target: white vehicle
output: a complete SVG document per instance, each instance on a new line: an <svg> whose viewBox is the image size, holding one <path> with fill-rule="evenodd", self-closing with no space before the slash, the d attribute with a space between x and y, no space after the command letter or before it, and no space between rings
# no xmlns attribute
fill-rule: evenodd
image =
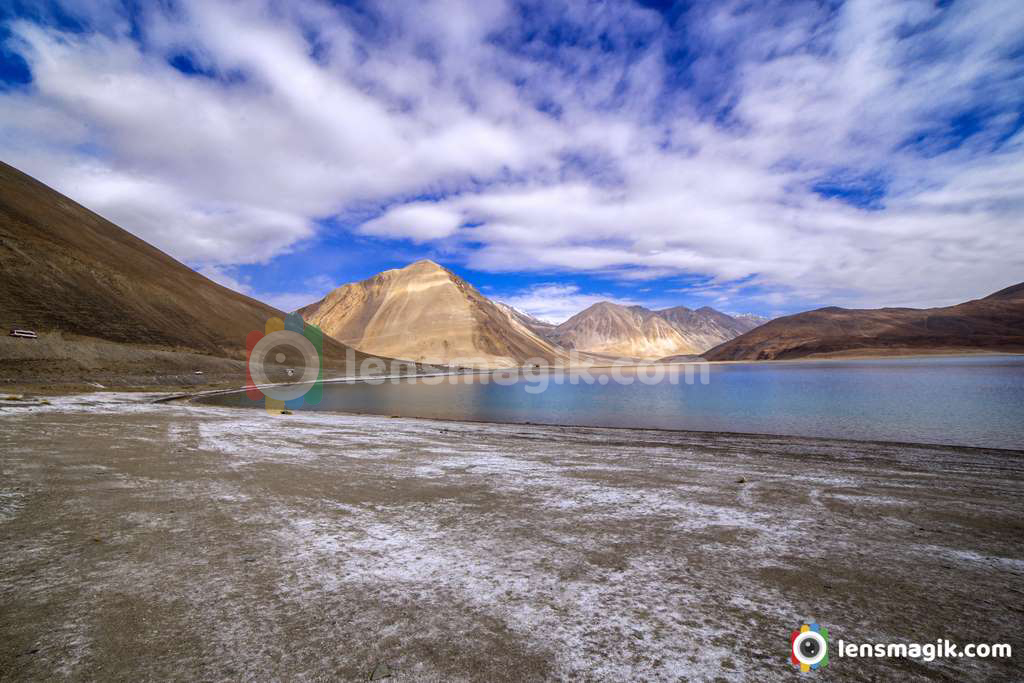
<svg viewBox="0 0 1024 683"><path fill-rule="evenodd" d="M37 333L31 330L19 329L11 329L9 336L14 337L24 338L31 339L37 339L38 337Z"/></svg>
<svg viewBox="0 0 1024 683"><path fill-rule="evenodd" d="M204 373L203 371L199 370L195 370L194 373L194 375L203 375Z"/></svg>

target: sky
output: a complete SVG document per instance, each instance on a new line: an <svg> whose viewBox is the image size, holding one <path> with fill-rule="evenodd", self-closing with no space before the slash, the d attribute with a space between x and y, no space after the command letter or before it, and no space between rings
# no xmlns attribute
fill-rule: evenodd
<svg viewBox="0 0 1024 683"><path fill-rule="evenodd" d="M452 269L486 294L555 323L601 299L657 307L683 305L774 316L822 306L939 306L976 298L1024 280L1024 14L1018 0L709 2L456 0L333 2L314 0L196 0L112 1L0 0L0 157L217 281L288 311L316 300L338 285L428 257Z"/></svg>

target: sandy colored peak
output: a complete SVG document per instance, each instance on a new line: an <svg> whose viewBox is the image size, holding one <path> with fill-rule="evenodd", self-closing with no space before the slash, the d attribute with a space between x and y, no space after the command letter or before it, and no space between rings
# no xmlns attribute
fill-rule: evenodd
<svg viewBox="0 0 1024 683"><path fill-rule="evenodd" d="M401 270L410 271L439 271L448 272L446 268L434 261L429 259L421 259L410 264Z"/></svg>
<svg viewBox="0 0 1024 683"><path fill-rule="evenodd" d="M514 365L532 358L553 359L561 356L561 351L542 339L531 329L499 308L462 279L432 260L424 259L399 269L388 270L366 280L338 288L324 299L299 310L301 315L336 339L345 339L357 349L392 349L392 357L441 364L453 362L501 366Z"/></svg>

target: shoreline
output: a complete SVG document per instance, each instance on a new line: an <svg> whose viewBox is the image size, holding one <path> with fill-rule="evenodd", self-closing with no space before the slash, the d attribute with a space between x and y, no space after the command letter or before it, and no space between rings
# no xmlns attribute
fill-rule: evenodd
<svg viewBox="0 0 1024 683"><path fill-rule="evenodd" d="M396 419L461 424L553 428L557 429L608 430L623 432L651 432L673 434L685 434L708 438L725 437L746 437L773 440L786 440L836 442L854 445L919 448L938 448L986 452L997 452L1009 455L1024 457L1024 448L1009 448L941 443L915 442L808 435L706 430L656 427L558 423L523 421L501 421L480 419L432 417L405 415L390 415L379 413L325 410L304 410L300 409L283 418L296 415L311 416L367 417L388 420ZM199 402L194 405L237 411L260 411L259 406L247 407ZM196 396L173 396L153 402L181 401L191 403ZM239 393L237 390L223 393Z"/></svg>
<svg viewBox="0 0 1024 683"><path fill-rule="evenodd" d="M688 435L698 438L712 439L721 438L741 438L760 439L770 442L786 441L820 443L837 443L852 446L898 448L941 449L982 453L997 453L1007 456L1024 458L1024 448L1010 448L961 444L903 441L810 435L655 427L496 420L403 415L337 410L299 410L279 417L285 420L296 417L330 419L343 418L364 418L388 421L396 420L417 421L428 423L501 427L529 427L560 430L607 430L618 433L628 432ZM245 392L244 388L194 393L169 393L161 391L103 391L75 394L61 394L61 398L86 398L98 395L115 399L134 397L144 394L151 394L148 398L137 403L157 405L181 405L230 411L248 415L254 414L265 415L265 411L258 406L248 407L206 403L201 399ZM32 412L32 408L45 407L48 411L58 409L52 402L29 403L32 399L23 398L13 402L7 401L0 392L0 418L5 410Z"/></svg>

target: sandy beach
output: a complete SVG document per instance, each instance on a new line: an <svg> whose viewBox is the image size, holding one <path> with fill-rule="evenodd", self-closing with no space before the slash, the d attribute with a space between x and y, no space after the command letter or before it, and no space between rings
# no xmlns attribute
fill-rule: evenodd
<svg viewBox="0 0 1024 683"><path fill-rule="evenodd" d="M155 394L93 394L0 404L0 680L469 680L767 680L795 673L788 659L790 630L814 619L848 642L1008 642L1014 647L1013 659L833 659L824 675L845 680L1020 680L1024 609L1024 452L741 435L462 423L319 413L270 417L266 413L181 403L152 404Z"/></svg>

